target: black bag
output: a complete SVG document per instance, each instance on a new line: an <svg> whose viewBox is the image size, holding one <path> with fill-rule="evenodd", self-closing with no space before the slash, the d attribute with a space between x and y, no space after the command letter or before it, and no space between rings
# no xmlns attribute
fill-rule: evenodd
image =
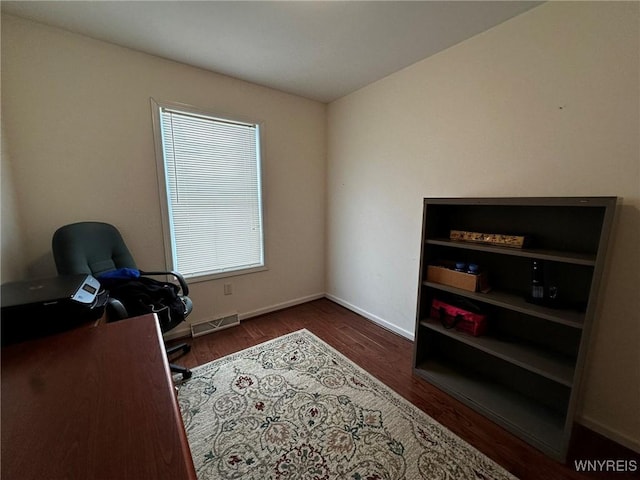
<svg viewBox="0 0 640 480"><path fill-rule="evenodd" d="M156 313L159 319L162 332L169 330L174 327L185 319L186 308L184 302L178 294L180 287L168 282L163 282L143 276L136 278L106 278L100 280L103 286L109 290L110 297L119 300L125 307L129 316L136 316L151 313Z"/></svg>

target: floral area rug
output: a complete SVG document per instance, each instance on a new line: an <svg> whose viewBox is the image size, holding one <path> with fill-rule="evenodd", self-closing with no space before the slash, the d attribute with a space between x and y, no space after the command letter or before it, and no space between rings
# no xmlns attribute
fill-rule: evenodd
<svg viewBox="0 0 640 480"><path fill-rule="evenodd" d="M297 480L467 479L482 480L516 478L402 398L338 352L306 330L296 332L222 358L194 369L192 378L179 387L178 398L197 474L200 480L227 479L276 480L280 479Z"/></svg>

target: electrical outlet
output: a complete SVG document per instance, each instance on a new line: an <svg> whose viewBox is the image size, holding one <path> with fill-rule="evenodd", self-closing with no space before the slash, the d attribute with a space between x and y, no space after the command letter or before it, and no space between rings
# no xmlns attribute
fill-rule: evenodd
<svg viewBox="0 0 640 480"><path fill-rule="evenodd" d="M230 295L233 293L232 290L232 284L224 284L224 295Z"/></svg>

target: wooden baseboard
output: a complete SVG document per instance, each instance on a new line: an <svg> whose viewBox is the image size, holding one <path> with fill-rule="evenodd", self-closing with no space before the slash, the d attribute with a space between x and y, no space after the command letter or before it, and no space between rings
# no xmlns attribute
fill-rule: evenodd
<svg viewBox="0 0 640 480"><path fill-rule="evenodd" d="M576 422L608 439L621 445L628 449L640 454L640 442L631 438L628 436L616 430L610 428L593 419L582 416L576 420Z"/></svg>
<svg viewBox="0 0 640 480"><path fill-rule="evenodd" d="M258 316L274 312L306 303L311 301L321 299L327 295L323 292L314 294L294 299L244 313L240 313L239 317L241 321Z"/></svg>
<svg viewBox="0 0 640 480"><path fill-rule="evenodd" d="M323 292L294 299L251 311L238 314L240 321L292 307L323 298L325 298L325 293ZM168 332L163 335L164 340L168 341L191 337L191 331L188 321L182 325ZM203 319L202 321L207 321L207 319Z"/></svg>
<svg viewBox="0 0 640 480"><path fill-rule="evenodd" d="M414 333L400 328L388 322L380 317L358 307L337 296L328 293L324 295L326 298L371 321L381 327L387 330L399 335L412 341L414 340Z"/></svg>

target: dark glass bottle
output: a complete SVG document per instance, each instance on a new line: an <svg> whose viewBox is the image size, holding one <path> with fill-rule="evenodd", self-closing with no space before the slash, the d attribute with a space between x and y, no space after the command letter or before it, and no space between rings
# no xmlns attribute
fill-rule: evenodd
<svg viewBox="0 0 640 480"><path fill-rule="evenodd" d="M532 270L531 293L531 297L532 301L537 302L542 302L544 299L544 278L543 265L542 261L538 260L532 260Z"/></svg>

